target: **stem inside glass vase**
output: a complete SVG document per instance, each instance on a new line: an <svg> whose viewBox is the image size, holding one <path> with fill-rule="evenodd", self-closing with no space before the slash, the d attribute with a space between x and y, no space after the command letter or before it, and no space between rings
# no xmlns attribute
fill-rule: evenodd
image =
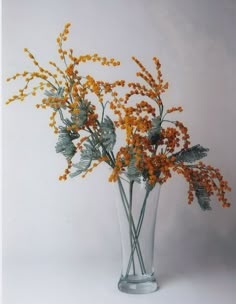
<svg viewBox="0 0 236 304"><path fill-rule="evenodd" d="M118 210L120 225L122 248L122 271L120 280L118 286L121 291L129 293L147 293L152 292L158 289L158 285L154 276L153 262L154 236L157 204L159 196L160 185L156 185L154 188L148 187L145 182L130 181L124 178L118 177L118 187L120 196L120 200L118 202Z"/></svg>

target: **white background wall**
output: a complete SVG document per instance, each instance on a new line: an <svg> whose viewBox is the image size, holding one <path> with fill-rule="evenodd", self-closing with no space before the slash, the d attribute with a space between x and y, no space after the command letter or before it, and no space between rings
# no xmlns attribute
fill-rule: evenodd
<svg viewBox="0 0 236 304"><path fill-rule="evenodd" d="M161 193L156 232L156 258L159 269L165 274L165 270L161 265L172 265L172 269L182 264L185 269L197 261L200 270L202 261L216 260L235 268L236 245L235 240L236 227L235 186L236 168L235 119L236 115L235 96L236 42L235 36L236 26L236 0L178 0L127 0L116 1L112 0L39 0L4 0L3 5L3 78L24 70L31 68L31 63L22 51L27 46L36 56L39 61L46 64L50 60L57 61L56 38L66 22L71 22L72 26L68 45L72 46L78 53L97 53L121 59L122 64L120 68L98 69L96 64L88 73L94 73L107 80L119 78L134 79L136 68L130 57L135 54L147 67L152 67L152 56L158 56L162 64L164 78L170 82L170 88L165 97L166 106L183 106L184 111L179 118L188 125L193 144L199 143L211 149L206 161L213 166L219 167L233 189L229 197L233 207L223 210L214 197L211 212L202 212L196 202L191 207L186 204L186 185L178 176L164 186ZM37 264L75 261L79 264L86 260L107 260L119 271L120 248L119 237L119 230L112 185L107 182L107 173L104 168L100 168L84 180L79 178L71 179L64 183L58 181L58 176L64 171L65 162L62 156L55 153L54 148L57 139L48 127L49 112L35 109L36 99L29 98L24 104L15 103L3 108L3 227L4 265ZM7 84L3 81L3 100L9 98L18 88L17 83ZM10 282L6 280L6 288L9 292L8 304L12 296L9 290ZM53 303L44 299L44 303Z"/></svg>

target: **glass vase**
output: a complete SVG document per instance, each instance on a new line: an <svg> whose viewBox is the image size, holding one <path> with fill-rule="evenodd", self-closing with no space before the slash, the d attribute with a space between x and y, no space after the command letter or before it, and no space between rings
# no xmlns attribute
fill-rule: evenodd
<svg viewBox="0 0 236 304"><path fill-rule="evenodd" d="M153 188L145 181L131 181L124 177L119 177L117 183L118 194L117 205L120 227L122 251L122 267L121 276L118 285L119 290L126 293L137 294L151 293L159 289L154 273L153 259L154 251L154 241L156 216L160 190L160 184L156 184Z"/></svg>

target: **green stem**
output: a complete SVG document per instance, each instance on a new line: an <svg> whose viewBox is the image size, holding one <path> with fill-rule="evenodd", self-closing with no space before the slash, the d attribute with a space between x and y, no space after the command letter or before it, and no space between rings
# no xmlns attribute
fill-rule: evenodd
<svg viewBox="0 0 236 304"><path fill-rule="evenodd" d="M116 160L115 161L115 157L113 151L111 151L111 156L113 160L114 164Z"/></svg>
<svg viewBox="0 0 236 304"><path fill-rule="evenodd" d="M146 271L143 260L140 247L138 240L137 239L135 243L135 239L137 238L137 235L134 223L132 216L132 214L129 215L127 209L129 209L129 204L127 199L125 193L122 183L120 180L120 178L118 178L118 182L121 195L122 201L126 215L128 221L131 223L132 237L134 240L135 244L135 248L137 252L138 258L139 260L142 273L145 273ZM111 150L111 154L108 152L101 142L100 142L103 149L105 153L108 157L111 163L110 165L113 169L115 165L115 158L113 153ZM96 136L96 135L88 126L88 129L91 134Z"/></svg>
<svg viewBox="0 0 236 304"><path fill-rule="evenodd" d="M132 226L132 236L135 242L134 241L134 246L137 252L138 257L142 273L143 275L146 271L144 264L140 247L139 242L137 236L136 230L132 216L131 214L131 218L130 218ZM119 189L121 194L122 202L124 206L125 211L127 218L128 222L129 221L129 217L128 212L126 209L127 207L127 210L129 206L122 183L121 182L119 177L118 179Z"/></svg>
<svg viewBox="0 0 236 304"><path fill-rule="evenodd" d="M168 122L173 124L177 124L176 123L175 121L172 121L164 119L163 118L162 122Z"/></svg>
<svg viewBox="0 0 236 304"><path fill-rule="evenodd" d="M134 243L132 249L130 256L128 265L126 273L126 276L129 273L131 265L132 259L133 261L133 256L135 249L135 244L138 240L138 239L141 229L144 217L146 207L147 199L149 195L150 191L147 191L145 196L144 200L140 214L137 227L137 235Z"/></svg>
<svg viewBox="0 0 236 304"><path fill-rule="evenodd" d="M59 108L58 111L62 122L67 126L68 125L65 119L64 118L62 110Z"/></svg>
<svg viewBox="0 0 236 304"><path fill-rule="evenodd" d="M40 78L44 80L48 83L49 83L51 87L53 87L56 91L57 89L57 87L50 81L40 76L37 77Z"/></svg>
<svg viewBox="0 0 236 304"><path fill-rule="evenodd" d="M109 102L108 100L104 105L102 102L102 113L101 122L103 122L104 118L105 110L106 106Z"/></svg>
<svg viewBox="0 0 236 304"><path fill-rule="evenodd" d="M132 227L131 223L132 209L132 201L133 191L133 187L134 181L132 181L130 182L129 191L129 201L130 199L129 206L129 226L130 242L130 248L132 248L133 247L132 242ZM133 251L132 258L133 273L135 276L135 268L134 257L134 253Z"/></svg>

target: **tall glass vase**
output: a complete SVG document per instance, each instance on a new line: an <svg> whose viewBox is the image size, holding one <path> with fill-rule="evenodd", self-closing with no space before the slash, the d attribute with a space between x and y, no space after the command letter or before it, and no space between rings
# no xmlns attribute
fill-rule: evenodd
<svg viewBox="0 0 236 304"><path fill-rule="evenodd" d="M117 206L119 218L122 248L122 267L121 276L118 285L119 290L123 292L135 294L151 293L155 291L159 288L154 274L153 260L154 250L154 239L156 218L157 208L160 190L160 185L156 184L153 188L144 181L131 181L126 178L119 177L117 183L118 193Z"/></svg>

